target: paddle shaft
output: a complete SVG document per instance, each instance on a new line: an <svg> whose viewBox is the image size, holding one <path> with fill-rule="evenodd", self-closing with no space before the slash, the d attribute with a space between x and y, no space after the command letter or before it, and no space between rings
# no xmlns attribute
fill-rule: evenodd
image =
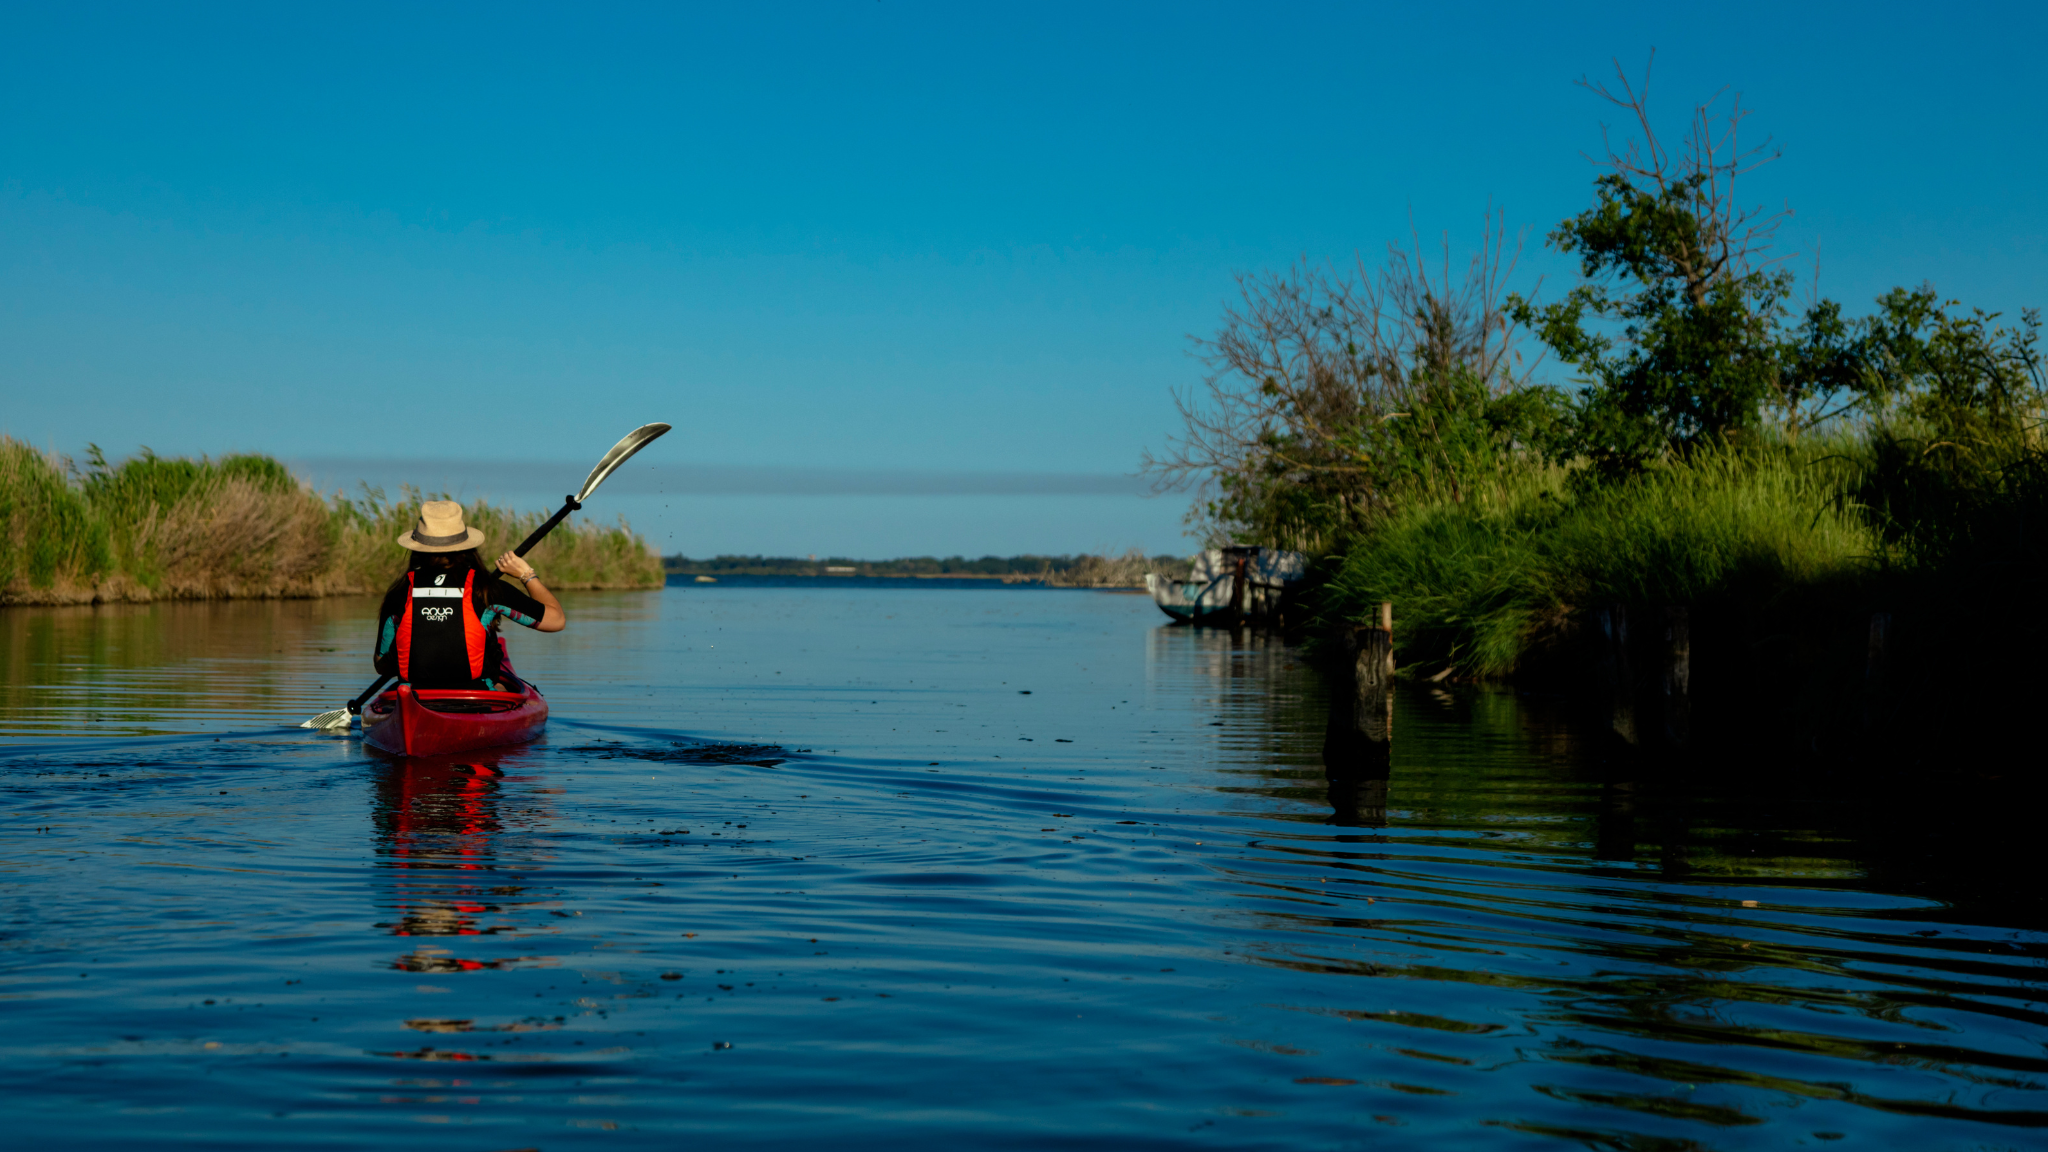
<svg viewBox="0 0 2048 1152"><path fill-rule="evenodd" d="M348 703L347 711L352 714L359 714L368 700L375 696L392 677L388 675L382 675L373 684L360 695Z"/></svg>
<svg viewBox="0 0 2048 1152"><path fill-rule="evenodd" d="M565 504L514 549L514 554L523 557L533 548L568 515L572 512L580 509L584 505L573 495L565 496Z"/></svg>

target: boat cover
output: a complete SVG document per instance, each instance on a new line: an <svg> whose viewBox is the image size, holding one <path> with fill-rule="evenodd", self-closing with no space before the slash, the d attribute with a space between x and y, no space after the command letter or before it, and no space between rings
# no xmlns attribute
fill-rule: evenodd
<svg viewBox="0 0 2048 1152"><path fill-rule="evenodd" d="M1286 585L1300 581L1307 576L1307 559L1303 553L1263 547L1249 558L1248 575L1252 584ZM1236 560L1222 551L1211 549L1192 557L1193 570L1189 579L1193 582L1206 584L1231 575L1235 572Z"/></svg>

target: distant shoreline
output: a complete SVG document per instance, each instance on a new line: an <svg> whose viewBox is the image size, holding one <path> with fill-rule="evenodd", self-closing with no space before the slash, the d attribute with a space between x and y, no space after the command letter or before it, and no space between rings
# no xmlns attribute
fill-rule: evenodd
<svg viewBox="0 0 2048 1152"><path fill-rule="evenodd" d="M686 572L669 572L667 576L667 587L714 588L720 586L758 587L826 585L836 581L851 584L866 584L879 581L910 583L918 581L942 586L954 582L978 588L1019 586L1049 589L1143 594L1145 589L1135 585L1060 583L1033 576L885 573L866 574L784 573L723 573L715 575Z"/></svg>
<svg viewBox="0 0 2048 1152"><path fill-rule="evenodd" d="M1042 575L1028 574L890 572L758 571L667 569L665 574L670 579L706 576L716 580L750 577L800 578L824 580L849 579L897 579L993 581L1007 584L1046 583Z"/></svg>
<svg viewBox="0 0 2048 1152"><path fill-rule="evenodd" d="M1189 561L1172 555L1146 556L1136 548L1120 556L1084 554L1058 555L1023 554L1005 557L922 556L879 560L863 560L844 557L793 557L724 555L708 558L692 558L678 554L663 557L662 566L666 575L718 579L734 576L771 576L833 578L883 578L951 579L1013 583L1041 583L1052 586L1142 588L1149 571L1175 577L1185 576Z"/></svg>

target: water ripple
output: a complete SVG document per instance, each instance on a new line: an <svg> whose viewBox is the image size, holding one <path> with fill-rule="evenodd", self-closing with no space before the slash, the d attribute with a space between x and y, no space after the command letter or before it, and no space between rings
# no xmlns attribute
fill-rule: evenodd
<svg viewBox="0 0 2048 1152"><path fill-rule="evenodd" d="M445 761L394 762L290 724L353 693L366 602L11 611L0 618L0 993L11 1026L0 1048L16 1130L37 1146L666 1147L693 1136L732 1146L956 1144L978 1147L1352 1147L1361 1143L1625 1149L1780 1147L1841 1141L1914 1148L2030 1146L2048 1114L2045 908L2031 888L2033 794L1954 765L1889 779L1615 760L1565 719L1506 693L1401 691L1392 764L1377 774L1323 762L1323 687L1273 641L1156 627L1143 599L1027 590L956 591L720 589L581 598L556 645L521 637L519 660L548 689L557 717L539 744Z"/></svg>

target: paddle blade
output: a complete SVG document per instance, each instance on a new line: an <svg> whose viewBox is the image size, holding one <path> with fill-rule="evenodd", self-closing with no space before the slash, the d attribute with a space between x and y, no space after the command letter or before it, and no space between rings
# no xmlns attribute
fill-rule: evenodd
<svg viewBox="0 0 2048 1152"><path fill-rule="evenodd" d="M666 423L655 422L636 428L610 449L591 472L575 498L578 503L588 498L612 472L648 444L670 430L672 426Z"/></svg>
<svg viewBox="0 0 2048 1152"><path fill-rule="evenodd" d="M350 724L350 712L345 708L323 713L303 723L300 727L324 730L347 729Z"/></svg>

